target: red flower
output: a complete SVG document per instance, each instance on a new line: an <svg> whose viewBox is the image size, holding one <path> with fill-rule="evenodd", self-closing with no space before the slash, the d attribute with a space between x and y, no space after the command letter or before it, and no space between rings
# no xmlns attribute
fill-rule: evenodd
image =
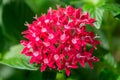
<svg viewBox="0 0 120 80"><path fill-rule="evenodd" d="M96 45L100 44L100 43L95 37L94 32L87 31L86 29L86 25L89 25L94 26L95 19L90 17L89 13L83 13L81 8L77 9L76 9L71 6L65 7L67 8L62 8L58 6L58 10L54 10L51 8L49 9L47 14L44 14L36 19L33 23L29 24L26 24L28 28L29 29L23 32L22 33L27 40L21 40L21 44L26 47L22 50L22 54L24 54L27 56L31 56L30 63L37 63L42 68L39 70L43 71L47 68L55 69L60 70L65 69L68 76L70 75L70 69L73 68L78 68L77 62L78 63L83 67L85 67L85 65L86 61L90 66L92 68L93 68L92 63L95 62L99 61L98 57L92 56L94 48L96 49ZM86 48L88 44L92 46L91 47L90 51L87 51Z"/></svg>

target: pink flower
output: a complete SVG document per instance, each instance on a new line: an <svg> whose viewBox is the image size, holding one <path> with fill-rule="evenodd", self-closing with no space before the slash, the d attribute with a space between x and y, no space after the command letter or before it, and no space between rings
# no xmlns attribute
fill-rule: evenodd
<svg viewBox="0 0 120 80"><path fill-rule="evenodd" d="M98 62L99 60L97 57L93 56L93 50L98 48L95 46L101 43L95 38L94 32L87 31L86 29L86 25L89 25L94 26L95 19L90 17L89 13L83 13L81 8L77 9L76 9L71 6L67 6L66 8L62 8L59 6L58 5L58 10L55 10L51 8L49 9L47 14L44 14L36 19L33 23L29 24L26 24L28 28L26 31L22 32L22 33L27 40L21 40L21 44L25 47L21 53L31 57L30 62L31 64L36 63L39 65L40 65L40 70L43 71L45 71L47 67L48 68L59 70L61 70L65 69L68 76L70 75L70 69L77 68L78 68L78 63L83 67L85 67L85 63L88 63L92 69L93 67L92 63L94 62ZM91 49L88 51L87 52L86 48L88 44L91 45Z"/></svg>

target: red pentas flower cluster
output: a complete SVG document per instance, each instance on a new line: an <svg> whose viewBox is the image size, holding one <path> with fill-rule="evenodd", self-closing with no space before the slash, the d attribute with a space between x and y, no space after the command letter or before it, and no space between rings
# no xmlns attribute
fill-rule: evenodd
<svg viewBox="0 0 120 80"><path fill-rule="evenodd" d="M22 54L24 54L27 56L31 56L30 63L38 63L36 64L40 65L40 70L43 71L47 68L61 70L65 69L68 76L70 75L70 69L73 68L78 68L78 63L83 67L85 67L85 63L88 63L92 69L93 67L92 63L95 62L99 61L98 57L92 56L94 48L95 49L96 49L96 45L101 43L97 40L96 39L96 35L95 37L94 32L90 32L86 30L86 25L89 25L94 26L93 24L95 21L95 19L90 17L89 14L90 13L83 13L81 8L77 9L76 9L71 6L67 6L66 8L62 8L58 6L58 10L55 10L51 8L49 9L47 14L44 14L36 19L36 20L31 23L33 24L27 24L28 30L27 30L23 32L22 33L27 40L21 40L21 44L25 46L25 47L22 52ZM88 44L92 46L91 47L88 51L86 48Z"/></svg>

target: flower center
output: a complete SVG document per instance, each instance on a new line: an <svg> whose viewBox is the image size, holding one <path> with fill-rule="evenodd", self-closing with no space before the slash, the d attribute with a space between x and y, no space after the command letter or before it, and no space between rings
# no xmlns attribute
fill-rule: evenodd
<svg viewBox="0 0 120 80"><path fill-rule="evenodd" d="M45 32L48 30L46 28L41 28L43 29L40 31Z"/></svg>
<svg viewBox="0 0 120 80"><path fill-rule="evenodd" d="M39 52L33 52L33 54L36 58L39 54Z"/></svg>
<svg viewBox="0 0 120 80"><path fill-rule="evenodd" d="M69 29L70 29L70 26L66 25L65 24L64 28Z"/></svg>
<svg viewBox="0 0 120 80"><path fill-rule="evenodd" d="M41 23L40 20L37 24L38 25L42 24Z"/></svg>
<svg viewBox="0 0 120 80"><path fill-rule="evenodd" d="M48 39L53 39L54 37L54 35L53 34L49 34Z"/></svg>
<svg viewBox="0 0 120 80"><path fill-rule="evenodd" d="M81 58L85 58L85 56L81 56L81 54L79 52L77 55L76 53L76 58L80 59Z"/></svg>
<svg viewBox="0 0 120 80"><path fill-rule="evenodd" d="M31 47L31 43L28 43L27 46L27 48L30 48Z"/></svg>
<svg viewBox="0 0 120 80"><path fill-rule="evenodd" d="M76 39L72 39L72 43L75 44L77 43L77 40Z"/></svg>
<svg viewBox="0 0 120 80"><path fill-rule="evenodd" d="M35 40L38 41L41 39L38 37L36 37Z"/></svg>
<svg viewBox="0 0 120 80"><path fill-rule="evenodd" d="M48 64L48 62L49 62L47 58L46 58L42 61L46 64Z"/></svg>
<svg viewBox="0 0 120 80"><path fill-rule="evenodd" d="M65 47L65 51L67 51L71 50L70 45L67 47Z"/></svg>
<svg viewBox="0 0 120 80"><path fill-rule="evenodd" d="M57 60L58 60L59 56L56 54L55 56L54 54L54 59Z"/></svg>
<svg viewBox="0 0 120 80"><path fill-rule="evenodd" d="M69 63L67 61L65 64L66 67L69 67Z"/></svg>
<svg viewBox="0 0 120 80"><path fill-rule="evenodd" d="M45 23L48 23L49 21L49 19L47 19L46 18Z"/></svg>
<svg viewBox="0 0 120 80"><path fill-rule="evenodd" d="M60 37L61 40L64 40L66 37L65 33L64 35L63 33Z"/></svg>
<svg viewBox="0 0 120 80"><path fill-rule="evenodd" d="M32 36L35 37L36 37L35 33L33 33Z"/></svg>
<svg viewBox="0 0 120 80"><path fill-rule="evenodd" d="M78 59L82 57L81 56L79 52L76 56Z"/></svg>
<svg viewBox="0 0 120 80"><path fill-rule="evenodd" d="M43 43L46 47L50 46L50 43L48 42L43 42Z"/></svg>

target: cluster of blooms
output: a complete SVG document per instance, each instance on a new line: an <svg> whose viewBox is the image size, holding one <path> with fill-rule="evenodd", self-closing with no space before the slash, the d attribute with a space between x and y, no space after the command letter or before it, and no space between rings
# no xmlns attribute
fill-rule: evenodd
<svg viewBox="0 0 120 80"><path fill-rule="evenodd" d="M92 55L94 49L96 49L96 45L101 43L97 40L96 39L96 35L95 37L94 32L87 31L86 29L86 25L88 25L95 26L92 24L96 21L95 20L94 18L90 18L89 13L83 13L81 8L77 9L73 8L72 6L68 6L65 8L58 6L58 10L55 10L51 8L49 9L47 14L44 14L36 19L36 20L31 23L33 24L27 24L28 30L27 30L23 32L22 33L27 40L21 40L21 44L25 46L25 47L22 52L22 54L24 54L27 56L31 56L30 63L36 63L41 66L40 67L41 72L48 68L54 69L61 70L65 69L68 76L70 75L70 69L73 68L78 68L78 63L83 67L85 67L85 63L87 63L89 64L91 68L93 68L92 63L95 62L99 61L99 59L97 57L93 56ZM86 49L88 44L92 46L91 47L89 50Z"/></svg>

